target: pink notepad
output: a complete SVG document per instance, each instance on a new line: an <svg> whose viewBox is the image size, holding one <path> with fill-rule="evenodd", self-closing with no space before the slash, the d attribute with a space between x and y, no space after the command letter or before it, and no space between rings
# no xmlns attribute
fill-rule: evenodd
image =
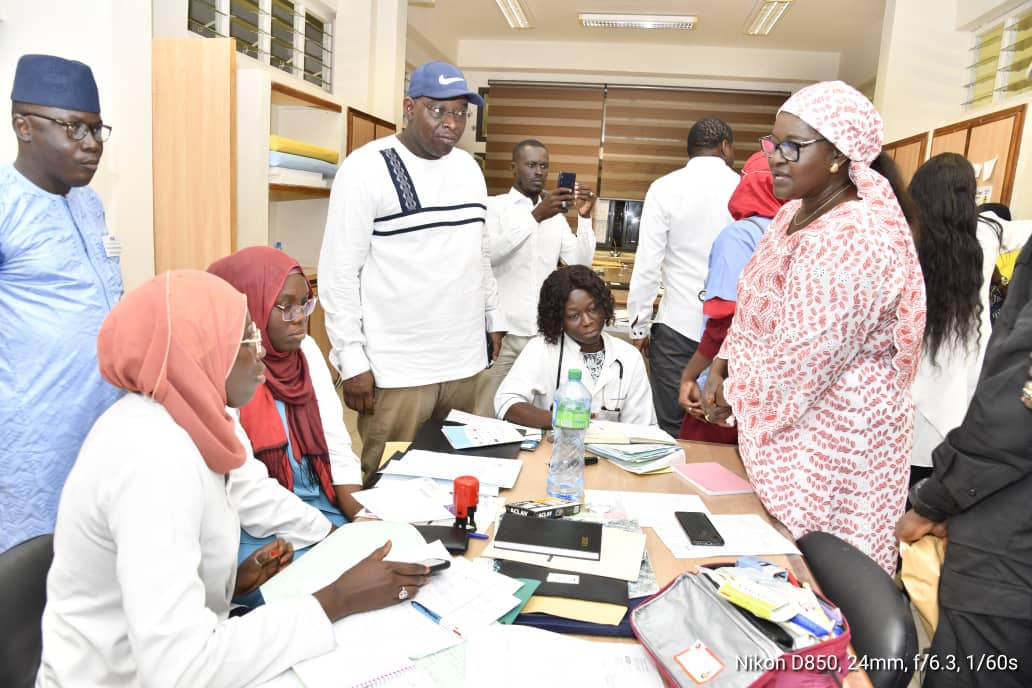
<svg viewBox="0 0 1032 688"><path fill-rule="evenodd" d="M698 463L675 464L671 466L676 474L707 495L715 496L748 493L753 491L751 483L719 464L712 462Z"/></svg>

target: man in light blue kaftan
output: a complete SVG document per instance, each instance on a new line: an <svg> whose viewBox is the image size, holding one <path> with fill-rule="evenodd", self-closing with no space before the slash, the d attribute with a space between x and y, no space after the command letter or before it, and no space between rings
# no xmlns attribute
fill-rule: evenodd
<svg viewBox="0 0 1032 688"><path fill-rule="evenodd" d="M12 95L12 123L20 151L14 163L0 164L0 552L39 534L53 532L60 493L82 443L94 422L122 393L102 380L97 365L96 336L104 318L123 292L118 242L108 234L102 203L87 186L96 170L110 129L101 122L98 92L90 68L81 63L44 55L25 55L19 60Z"/></svg>

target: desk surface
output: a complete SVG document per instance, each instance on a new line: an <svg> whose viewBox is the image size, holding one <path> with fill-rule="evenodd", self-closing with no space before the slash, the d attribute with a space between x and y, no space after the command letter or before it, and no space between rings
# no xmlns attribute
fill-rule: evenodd
<svg viewBox="0 0 1032 688"><path fill-rule="evenodd" d="M625 472L603 459L598 464L585 467L585 487L591 489L698 494L711 512L718 514L755 513L771 521L755 493L714 497L699 493L690 485L672 473L649 476L638 476ZM524 466L514 489L503 491L502 496L508 501L539 498L546 494L547 461L553 445L544 441L535 452L521 454ZM659 584L664 585L677 575L711 561L726 561L726 557L711 559L676 559L651 528L646 528L646 548ZM715 461L744 477L745 473L736 449L728 445L682 442L688 462ZM768 556L767 558L789 567L800 580L814 582L811 574L801 556ZM855 672L848 675L844 685L853 688L871 687L871 683L863 672ZM471 539L467 556L476 557L486 546L487 542Z"/></svg>

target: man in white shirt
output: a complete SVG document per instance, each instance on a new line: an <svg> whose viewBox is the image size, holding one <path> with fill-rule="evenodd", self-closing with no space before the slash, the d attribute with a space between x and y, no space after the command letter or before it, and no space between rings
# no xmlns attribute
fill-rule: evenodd
<svg viewBox="0 0 1032 688"><path fill-rule="evenodd" d="M483 332L489 332L496 351L500 348L504 326L483 234L487 197L482 171L469 154L455 147L467 124L470 103L483 106L483 99L469 89L462 73L449 63L430 62L414 70L403 106L406 128L401 134L372 141L345 158L334 180L319 265L319 294L326 316L332 362L342 375L344 403L359 413L358 429L363 441L362 468L367 483L378 467L385 441L411 441L425 420L444 417L451 409L474 410L476 374L488 365Z"/></svg>
<svg viewBox="0 0 1032 688"><path fill-rule="evenodd" d="M677 402L681 373L697 347L703 328L702 304L708 257L713 242L721 230L733 221L726 205L740 178L731 168L734 158L732 130L719 118L708 117L698 121L692 126L687 139L689 159L686 166L654 181L646 195L639 227L639 239L627 302L632 342L649 358L654 403L660 428L677 437L684 412ZM652 324L653 306L661 276L665 288L656 319Z"/></svg>
<svg viewBox="0 0 1032 688"><path fill-rule="evenodd" d="M477 413L486 416L494 416L494 396L502 381L525 346L538 331L537 316L539 292L543 282L556 268L560 259L568 265L591 265L596 243L590 218L596 196L590 186L577 182L575 189L558 188L551 193L543 192L549 168L549 157L547 147L537 140L527 139L515 145L512 157L513 186L508 193L489 198L486 226L487 239L492 268L498 284L500 304L508 329L493 365L478 376ZM572 204L578 212L576 232L570 227L565 215Z"/></svg>

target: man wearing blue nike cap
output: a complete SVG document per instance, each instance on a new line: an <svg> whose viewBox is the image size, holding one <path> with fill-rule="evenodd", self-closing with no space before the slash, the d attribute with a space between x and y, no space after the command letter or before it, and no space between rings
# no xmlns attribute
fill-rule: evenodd
<svg viewBox="0 0 1032 688"><path fill-rule="evenodd" d="M487 198L483 173L469 154L455 147L470 117L470 104L483 106L483 99L470 89L461 71L447 62L429 62L413 71L403 103L405 131L366 144L344 159L333 183L319 265L319 287L331 348L330 360L343 377L344 403L359 413L358 429L363 441L362 464L367 483L378 468L385 441L411 441L425 420L444 417L451 409L473 411L477 373L487 365L483 331L490 333L497 353L505 329L498 304L497 289L483 235Z"/></svg>

